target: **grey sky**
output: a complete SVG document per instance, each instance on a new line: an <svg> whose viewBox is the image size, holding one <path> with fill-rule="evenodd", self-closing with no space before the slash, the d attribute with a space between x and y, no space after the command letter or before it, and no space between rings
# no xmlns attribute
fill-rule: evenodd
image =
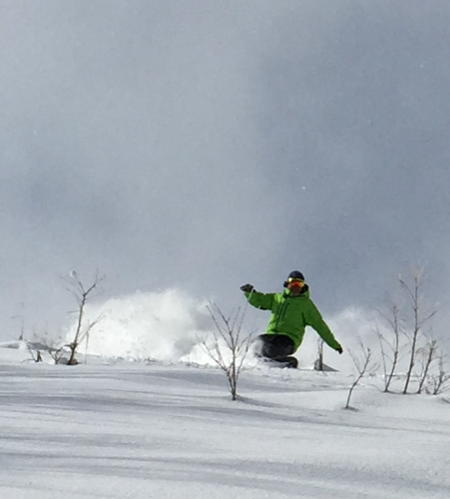
<svg viewBox="0 0 450 499"><path fill-rule="evenodd" d="M278 289L288 272L296 267L306 274L317 303L328 314L352 305L369 307L379 304L399 273L418 260L426 264L432 299L439 299L448 309L450 185L450 71L448 51L450 44L450 4L446 1L287 1L100 1L0 1L0 184L3 276L0 337L8 338L19 325L11 317L24 314L28 328L61 318L71 302L59 278L74 269L88 280L98 268L106 277L105 296L159 289L178 284L199 296L215 295L228 307L240 302L239 285L249 281L265 291Z"/></svg>

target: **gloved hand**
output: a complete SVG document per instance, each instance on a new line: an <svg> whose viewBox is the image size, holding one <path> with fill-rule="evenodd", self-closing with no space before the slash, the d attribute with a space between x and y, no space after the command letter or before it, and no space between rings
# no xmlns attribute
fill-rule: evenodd
<svg viewBox="0 0 450 499"><path fill-rule="evenodd" d="M254 290L254 286L250 284L246 284L240 287L241 291L250 293L251 292Z"/></svg>
<svg viewBox="0 0 450 499"><path fill-rule="evenodd" d="M343 352L343 350L342 346L338 346L340 347L335 350L340 354L344 353Z"/></svg>

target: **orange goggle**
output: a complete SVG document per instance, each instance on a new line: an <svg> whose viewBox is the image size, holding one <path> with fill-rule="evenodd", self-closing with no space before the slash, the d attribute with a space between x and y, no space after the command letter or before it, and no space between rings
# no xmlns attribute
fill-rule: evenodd
<svg viewBox="0 0 450 499"><path fill-rule="evenodd" d="M288 286L294 286L303 288L305 285L304 281L301 280L297 278L289 278L288 281Z"/></svg>

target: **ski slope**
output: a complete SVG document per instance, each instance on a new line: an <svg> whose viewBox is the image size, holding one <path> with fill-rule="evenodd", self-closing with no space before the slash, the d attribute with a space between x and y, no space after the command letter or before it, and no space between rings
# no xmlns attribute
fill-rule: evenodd
<svg viewBox="0 0 450 499"><path fill-rule="evenodd" d="M0 345L0 499L7 499L149 499L231 499L293 498L336 499L364 498L447 499L450 495L450 406L445 397L387 395L380 392L377 377L366 379L355 391L352 404L359 410L343 410L352 376L348 374L315 372L305 369L291 371L255 365L243 371L239 386L240 400L231 402L223 373L214 367L165 362L129 362L90 358L88 363L72 367L30 363L28 352L12 342Z"/></svg>

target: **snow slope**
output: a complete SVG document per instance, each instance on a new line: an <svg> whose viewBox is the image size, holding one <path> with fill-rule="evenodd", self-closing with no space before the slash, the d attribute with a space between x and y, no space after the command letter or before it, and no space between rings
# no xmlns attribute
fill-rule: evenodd
<svg viewBox="0 0 450 499"><path fill-rule="evenodd" d="M25 362L27 351L13 341L0 347L0 499L70 499L105 498L114 499L183 498L212 499L312 498L316 499L383 498L450 498L450 405L443 397L386 395L379 392L376 378L365 379L363 385L356 389L353 402L359 411L343 410L351 378L348 374L287 370L257 366L243 371L239 387L240 401L231 402L223 373L215 368L163 362L108 362L98 359L92 364L69 367Z"/></svg>

